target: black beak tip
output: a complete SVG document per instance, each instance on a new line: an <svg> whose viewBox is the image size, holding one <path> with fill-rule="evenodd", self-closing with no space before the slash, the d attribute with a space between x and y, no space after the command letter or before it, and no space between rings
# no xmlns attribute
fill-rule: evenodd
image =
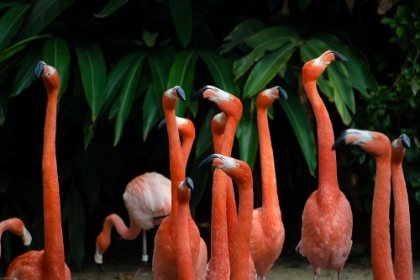
<svg viewBox="0 0 420 280"><path fill-rule="evenodd" d="M279 86L277 89L278 89L279 95L281 97L285 100L289 99L288 98L288 96L286 92L283 88Z"/></svg>
<svg viewBox="0 0 420 280"><path fill-rule="evenodd" d="M179 98L183 101L186 101L186 96L184 91L180 86L176 86L175 89Z"/></svg>
<svg viewBox="0 0 420 280"><path fill-rule="evenodd" d="M40 78L43 73L45 64L43 61L39 61L35 67L35 74L36 78Z"/></svg>
<svg viewBox="0 0 420 280"><path fill-rule="evenodd" d="M165 125L166 127L166 119L164 119L160 121L157 127L157 129L160 129L164 127Z"/></svg>
<svg viewBox="0 0 420 280"><path fill-rule="evenodd" d="M203 98L203 94L208 88L209 87L205 86L198 91L193 94L190 99L192 101Z"/></svg>
<svg viewBox="0 0 420 280"><path fill-rule="evenodd" d="M25 252L29 252L30 250L30 245L24 245L25 251Z"/></svg>
<svg viewBox="0 0 420 280"><path fill-rule="evenodd" d="M194 190L194 185L193 181L190 177L186 177L185 181L187 186L192 190Z"/></svg>
<svg viewBox="0 0 420 280"><path fill-rule="evenodd" d="M406 134L402 134L400 137L402 141L403 146L408 149L411 147L410 139Z"/></svg>
<svg viewBox="0 0 420 280"><path fill-rule="evenodd" d="M104 272L104 265L102 264L96 264L98 268L101 272Z"/></svg>
<svg viewBox="0 0 420 280"><path fill-rule="evenodd" d="M201 170L205 168L204 167L211 163L212 163L212 162L216 157L217 159L217 155L216 154L212 154L206 158L198 165L197 170Z"/></svg>
<svg viewBox="0 0 420 280"><path fill-rule="evenodd" d="M332 150L337 150L342 148L346 146L345 138L346 134L345 131L343 134L338 137L332 147Z"/></svg>
<svg viewBox="0 0 420 280"><path fill-rule="evenodd" d="M345 61L343 62L347 61L347 58L341 54L335 51L332 51L331 49L331 53L333 53L336 60Z"/></svg>

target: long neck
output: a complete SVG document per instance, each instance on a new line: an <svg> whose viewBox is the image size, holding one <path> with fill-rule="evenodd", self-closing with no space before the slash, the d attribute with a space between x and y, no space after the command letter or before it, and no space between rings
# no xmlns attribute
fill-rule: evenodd
<svg viewBox="0 0 420 280"><path fill-rule="evenodd" d="M61 218L60 199L55 146L56 128L57 104L57 92L49 92L45 118L44 137L42 165L43 189L44 223L44 261L49 267L48 271L49 279L59 279L63 276L64 270L64 249L61 222Z"/></svg>
<svg viewBox="0 0 420 280"><path fill-rule="evenodd" d="M180 280L191 280L195 279L194 269L191 252L188 221L190 214L189 207L188 203L183 202L178 204L178 212L176 224L176 250L177 254L176 261L177 259L178 276Z"/></svg>
<svg viewBox="0 0 420 280"><path fill-rule="evenodd" d="M246 185L238 186L239 192L239 196L238 219L230 262L231 269L230 280L237 280L248 279L249 275L249 256L250 252L249 250L250 236L252 224L253 206L253 198L252 179L250 180L246 180Z"/></svg>
<svg viewBox="0 0 420 280"><path fill-rule="evenodd" d="M378 157L376 160L376 178L372 208L371 235L372 257L372 266L374 279L395 279L392 261L390 239L390 224L389 217L391 188L390 183L391 178L390 159L389 157Z"/></svg>
<svg viewBox="0 0 420 280"><path fill-rule="evenodd" d="M317 126L318 153L319 177L319 189L338 190L337 167L336 164L336 153L331 149L334 143L334 135L332 126L328 112L321 98L320 97L316 87L316 81L304 81L303 85L313 109L315 115Z"/></svg>
<svg viewBox="0 0 420 280"><path fill-rule="evenodd" d="M193 145L194 140L195 139L190 137L186 137L183 139L182 146L182 155L184 162L184 169L186 170L187 165L189 156Z"/></svg>
<svg viewBox="0 0 420 280"><path fill-rule="evenodd" d="M411 236L410 213L409 214L408 196L401 161L397 162L392 162L391 167L391 174L395 208L394 215L395 250L394 265L395 275L396 279L402 279L404 280L413 279L413 266L412 259Z"/></svg>
<svg viewBox="0 0 420 280"><path fill-rule="evenodd" d="M165 110L165 116L167 123L167 129L169 144L170 171L171 185L171 216L170 214L171 227L174 232L175 228L175 224L177 213L178 206L177 195L177 187L180 182L184 180L185 172L184 161L183 156L181 150L181 144L175 116L175 109L171 109L169 110Z"/></svg>
<svg viewBox="0 0 420 280"><path fill-rule="evenodd" d="M281 220L280 210L278 197L277 190L276 178L273 153L268 122L267 113L267 109L257 108L258 135L259 135L260 162L261 166L262 194L262 211L266 211L264 210L271 209L265 213L270 214L270 216L266 222L270 224L272 219Z"/></svg>

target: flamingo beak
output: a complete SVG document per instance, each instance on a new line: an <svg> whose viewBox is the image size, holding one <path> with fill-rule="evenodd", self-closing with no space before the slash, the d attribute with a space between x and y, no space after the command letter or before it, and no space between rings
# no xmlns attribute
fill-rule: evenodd
<svg viewBox="0 0 420 280"><path fill-rule="evenodd" d="M334 54L334 56L335 60L346 61L347 61L347 58L341 54L335 51L331 50L330 52Z"/></svg>
<svg viewBox="0 0 420 280"><path fill-rule="evenodd" d="M45 64L45 62L41 61L39 61L35 67L35 74L36 78L40 78L43 73Z"/></svg>
<svg viewBox="0 0 420 280"><path fill-rule="evenodd" d="M198 165L197 170L201 170L206 166L212 163L214 159L218 158L220 157L216 154L213 154L211 155L206 158Z"/></svg>
<svg viewBox="0 0 420 280"><path fill-rule="evenodd" d="M166 119L162 119L164 120L161 120L157 127L157 129L160 129L166 126Z"/></svg>
<svg viewBox="0 0 420 280"><path fill-rule="evenodd" d="M288 99L288 96L286 92L283 88L279 86L277 89L279 93L279 96L286 100Z"/></svg>
<svg viewBox="0 0 420 280"><path fill-rule="evenodd" d="M190 177L186 177L185 182L187 187L191 189L192 190L194 190L194 186L193 181Z"/></svg>
<svg viewBox="0 0 420 280"><path fill-rule="evenodd" d="M346 146L346 142L345 140L347 133L345 132L341 134L336 140L332 147L332 150L335 150L340 149Z"/></svg>
<svg viewBox="0 0 420 280"><path fill-rule="evenodd" d="M408 149L411 147L410 140L410 139L406 134L402 134L400 137L401 140L404 147Z"/></svg>
<svg viewBox="0 0 420 280"><path fill-rule="evenodd" d="M30 250L30 245L24 245L25 252L29 252Z"/></svg>
<svg viewBox="0 0 420 280"><path fill-rule="evenodd" d="M181 87L180 86L176 86L175 89L179 98L183 101L186 101L185 93Z"/></svg>
<svg viewBox="0 0 420 280"><path fill-rule="evenodd" d="M208 86L204 86L204 87L200 89L200 90L193 94L191 98L189 99L192 101L199 99L202 99L203 97L204 92L208 89L209 89Z"/></svg>

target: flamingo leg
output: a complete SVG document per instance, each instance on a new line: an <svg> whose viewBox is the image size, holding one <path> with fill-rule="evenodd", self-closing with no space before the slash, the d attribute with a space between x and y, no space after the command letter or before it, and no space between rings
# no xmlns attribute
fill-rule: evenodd
<svg viewBox="0 0 420 280"><path fill-rule="evenodd" d="M316 280L317 280L317 273L315 270L313 274L313 279Z"/></svg>
<svg viewBox="0 0 420 280"><path fill-rule="evenodd" d="M148 261L147 249L147 245L146 230L143 230L142 238L143 244L142 259L142 263L140 267L138 268L136 272L131 279L133 280L137 278L138 276L144 269L147 265Z"/></svg>

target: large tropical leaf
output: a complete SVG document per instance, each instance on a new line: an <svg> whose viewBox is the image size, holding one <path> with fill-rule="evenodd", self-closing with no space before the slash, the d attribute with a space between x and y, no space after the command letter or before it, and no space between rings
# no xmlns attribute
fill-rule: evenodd
<svg viewBox="0 0 420 280"><path fill-rule="evenodd" d="M17 32L23 21L26 10L28 9L30 5L16 5L8 10L0 19L0 57L6 48L9 44L12 38Z"/></svg>
<svg viewBox="0 0 420 280"><path fill-rule="evenodd" d="M236 96L239 96L239 86L233 83L232 66L230 62L221 56L211 52L207 51L200 51L199 54L200 58L205 62L208 68L217 87Z"/></svg>
<svg viewBox="0 0 420 280"><path fill-rule="evenodd" d="M83 86L86 98L92 112L91 121L95 122L102 106L105 94L106 71L105 62L102 52L99 46L95 44L90 44L88 45L76 45L76 49Z"/></svg>
<svg viewBox="0 0 420 280"><path fill-rule="evenodd" d="M292 42L289 42L270 54L266 54L254 67L251 72L248 78L244 87L243 99L251 97L255 95L267 86L267 85L275 76L290 58L296 48L296 44Z"/></svg>
<svg viewBox="0 0 420 280"><path fill-rule="evenodd" d="M249 166L253 169L255 163L258 147L258 130L256 116L256 106L255 99L246 99L243 103L244 112L241 119L236 131L236 135L238 140L239 148L239 152L241 160L247 162Z"/></svg>
<svg viewBox="0 0 420 280"><path fill-rule="evenodd" d="M25 19L21 27L18 36L14 40L14 42L18 42L28 38L36 35L40 32L51 22L58 16L68 7L75 1L73 0L35 0L32 4L25 17Z"/></svg>
<svg viewBox="0 0 420 280"><path fill-rule="evenodd" d="M143 103L143 141L145 141L146 140L151 129L155 127L156 124L159 119L159 115L158 106L163 106L160 104L156 104L156 100L153 93L152 87L151 85L146 93L146 96Z"/></svg>
<svg viewBox="0 0 420 280"><path fill-rule="evenodd" d="M28 38L13 45L4 50L3 54L0 59L0 61L6 60L8 58L12 56L22 50L28 46L31 41L48 38L52 38L52 35L50 34L41 34L43 35L39 35Z"/></svg>
<svg viewBox="0 0 420 280"><path fill-rule="evenodd" d="M27 4L31 2L30 0L2 0L0 3L0 9L1 9L18 5L23 4Z"/></svg>
<svg viewBox="0 0 420 280"><path fill-rule="evenodd" d="M192 30L192 22L193 24L192 15L192 9L191 0L168 0L170 10L173 22L179 38L182 44L185 48L189 44L191 36Z"/></svg>
<svg viewBox="0 0 420 280"><path fill-rule="evenodd" d="M317 163L316 154L317 147L316 147L314 135L311 128L310 124L301 106L298 98L293 94L288 94L288 100L279 99L279 102L285 113L291 125L300 146L308 167L309 171L312 176L315 176L315 172Z"/></svg>
<svg viewBox="0 0 420 280"><path fill-rule="evenodd" d="M32 48L34 49L29 50L25 56L16 76L12 89L10 97L16 96L29 86L35 79L34 69L36 64L41 60L42 56L42 51L36 48Z"/></svg>
<svg viewBox="0 0 420 280"><path fill-rule="evenodd" d="M266 51L262 48L256 48L248 54L239 59L235 61L234 60L233 68L233 72L235 76L235 81L236 81L249 70L254 63L260 60L261 56L262 58Z"/></svg>
<svg viewBox="0 0 420 280"><path fill-rule="evenodd" d="M108 16L117 10L125 4L129 0L110 0L100 12L94 15L95 17L99 18L103 18Z"/></svg>
<svg viewBox="0 0 420 280"><path fill-rule="evenodd" d="M65 91L67 87L67 83L69 75L70 65L70 54L66 42L59 38L50 39L45 43L43 53L43 60L49 65L55 67L59 74L60 78L60 88L58 98L60 99L62 95Z"/></svg>
<svg viewBox="0 0 420 280"><path fill-rule="evenodd" d="M19 55L14 56L0 63L0 83L2 83L7 77L11 70L20 65L23 57L23 54L19 54Z"/></svg>
<svg viewBox="0 0 420 280"><path fill-rule="evenodd" d="M177 85L181 86L187 96L187 102L177 102L176 115L179 116L184 116L186 109L188 106L190 101L188 96L191 91L194 78L194 73L197 57L198 57L196 52L192 50L188 50L178 53L172 66L169 75L168 81L167 88L171 88Z"/></svg>
<svg viewBox="0 0 420 280"><path fill-rule="evenodd" d="M344 65L346 62L342 63L341 61L336 61L338 62L331 63L327 68L328 77L330 82L336 90L336 94L338 94L341 96L340 98L344 103L351 111L353 113L355 113L356 109L354 94L351 82L348 76L346 69Z"/></svg>
<svg viewBox="0 0 420 280"><path fill-rule="evenodd" d="M139 78L142 68L145 55L141 54L134 60L127 73L125 82L123 84L119 98L119 105L115 127L114 146L116 146L120 140L125 122L127 119L132 107L134 99L135 91L137 87Z"/></svg>
<svg viewBox="0 0 420 280"><path fill-rule="evenodd" d="M250 47L254 49L259 48L265 51L265 50L272 51L277 49L286 43L291 41L296 44L299 40L300 42L300 37L298 33L294 30L288 27L278 26L268 28L257 33L249 37L244 40L246 44Z"/></svg>

